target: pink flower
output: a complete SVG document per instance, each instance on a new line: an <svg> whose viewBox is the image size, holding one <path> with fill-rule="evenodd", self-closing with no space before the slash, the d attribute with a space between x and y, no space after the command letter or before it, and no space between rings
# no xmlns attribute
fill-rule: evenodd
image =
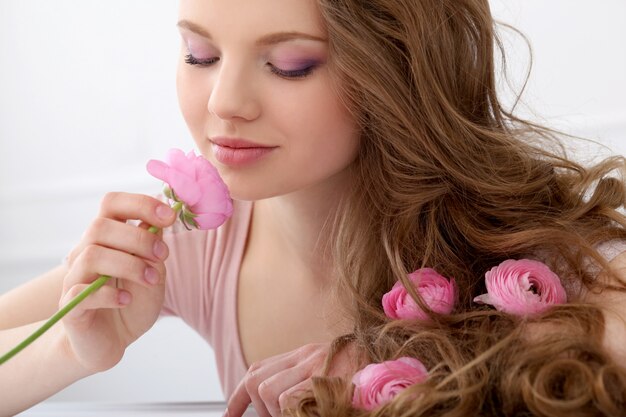
<svg viewBox="0 0 626 417"><path fill-rule="evenodd" d="M185 225L189 224L203 230L216 228L225 222L232 214L233 208L228 189L222 180L216 168L208 161L202 157L197 155L192 151L185 155L183 151L176 149L171 149L166 156L166 161L150 160L147 165L148 172L153 176L164 181L169 186L164 193L175 202L182 202L183 206L180 217Z"/></svg>
<svg viewBox="0 0 626 417"><path fill-rule="evenodd" d="M507 260L485 273L487 293L474 298L474 302L493 305L497 310L520 316L527 316L542 313L553 305L565 303L567 299L566 293L560 281L559 277L544 264L533 260L524 259L520 260Z"/></svg>
<svg viewBox="0 0 626 417"><path fill-rule="evenodd" d="M395 396L408 387L416 383L422 382L428 377L428 372L425 367L419 360L409 357L401 357L401 358L380 363L368 365L353 376L352 382L355 386L352 402L352 405L356 408L367 410L372 410L392 400Z"/></svg>
<svg viewBox="0 0 626 417"><path fill-rule="evenodd" d="M454 279L449 280L439 274L434 270L430 268L422 268L408 275L409 280L413 283L417 292L429 308L433 311L440 314L449 314L453 309L456 298L457 289ZM389 318L396 319L412 319L429 320L428 314L420 308L407 291L402 282L398 281L389 292L384 295L382 299L382 303L385 313Z"/></svg>

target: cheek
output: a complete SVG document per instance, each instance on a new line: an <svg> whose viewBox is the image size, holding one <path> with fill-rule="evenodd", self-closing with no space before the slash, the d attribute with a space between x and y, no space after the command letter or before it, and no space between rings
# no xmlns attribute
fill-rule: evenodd
<svg viewBox="0 0 626 417"><path fill-rule="evenodd" d="M308 142L309 152L340 165L353 161L358 151L359 135L356 122L348 110L330 88L321 88L305 100L299 99L304 105L298 116L293 114L294 126L306 127L304 134L310 138Z"/></svg>
<svg viewBox="0 0 626 417"><path fill-rule="evenodd" d="M318 149L317 157L321 161L326 160L326 168L332 173L336 173L342 171L355 161L358 154L359 144L359 134L352 124L347 123L346 120L334 120L334 128L320 133L325 137L319 141L323 144ZM330 123L329 127L333 127Z"/></svg>

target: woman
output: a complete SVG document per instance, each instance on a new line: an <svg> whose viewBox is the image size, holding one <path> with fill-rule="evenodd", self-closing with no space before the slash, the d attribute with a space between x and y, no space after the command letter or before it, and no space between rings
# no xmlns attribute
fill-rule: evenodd
<svg viewBox="0 0 626 417"><path fill-rule="evenodd" d="M229 415L240 415L250 401L261 415L278 415L283 408L299 408L299 412L344 415L355 411L348 402L351 375L368 363L410 355L441 371L379 410L383 413L449 412L453 415L535 412L549 414L532 400L540 397L523 383L522 364L533 363L540 381L549 381L548 364L536 360L588 343L574 361L591 380L609 368L613 390L623 395L625 385L615 341L592 343L588 330L600 335L605 327L623 336L623 326L592 302L619 305L621 293L591 291L607 284L623 289L619 255L608 269L607 244L614 253L624 235L624 217L614 209L623 205L623 182L605 177L624 168L620 157L586 169L549 150L551 132L516 118L501 107L495 94L493 55L493 23L486 1L341 1L283 0L227 1L181 0L179 26L183 43L177 82L181 109L199 150L217 166L236 201L234 218L216 232L168 233L162 238L126 223L129 218L160 227L172 225L175 215L154 198L127 194L109 194L102 202L101 212L65 264L29 285L3 296L1 306L8 311L36 292L37 306L4 322L0 348L10 348L53 312L51 304L67 302L100 273L116 276L119 288L106 286L83 303L57 327L0 369L0 378L18 378L2 395L10 413L33 404L78 379L116 365L129 344L150 328L160 313L180 315L214 345L224 389L230 396ZM553 309L539 321L521 321L476 305L472 299L484 292L483 273L504 259L539 257L564 279L571 304ZM399 280L408 286L407 273L426 265L456 280L459 296L452 315L431 314L432 325L417 321L389 321L382 312L381 297ZM583 406L612 411L623 397L600 386ZM553 322L564 335L562 344L538 352L548 331L528 333L531 326L548 329ZM331 379L309 379L322 373L327 360ZM601 279L589 262L607 271ZM527 357L509 354L521 345ZM299 392L314 394L297 404ZM437 387L447 377L455 383Z"/></svg>

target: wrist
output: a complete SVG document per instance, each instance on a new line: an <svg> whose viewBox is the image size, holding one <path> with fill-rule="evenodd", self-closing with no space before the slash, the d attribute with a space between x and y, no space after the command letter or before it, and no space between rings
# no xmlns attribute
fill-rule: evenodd
<svg viewBox="0 0 626 417"><path fill-rule="evenodd" d="M70 384L76 381L99 372L102 370L96 370L86 364L80 358L73 346L70 338L62 322L55 326L53 326L48 333L50 333L49 347L48 349L52 355L51 361L58 362L64 369L63 373Z"/></svg>
<svg viewBox="0 0 626 417"><path fill-rule="evenodd" d="M0 366L0 403L2 407L1 415L13 415L33 405L42 401L78 380L90 374L75 358L68 346L67 339L61 326L56 326L36 341L10 360ZM21 340L44 323L36 322L31 324L1 331L0 336L0 349L4 350L15 343L15 340Z"/></svg>

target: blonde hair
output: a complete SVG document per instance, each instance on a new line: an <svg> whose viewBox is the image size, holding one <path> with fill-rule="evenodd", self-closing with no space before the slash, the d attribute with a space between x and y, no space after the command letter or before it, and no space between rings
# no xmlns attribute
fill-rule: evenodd
<svg viewBox="0 0 626 417"><path fill-rule="evenodd" d="M519 118L503 107L497 97L494 52L503 50L486 0L318 0L327 27L333 67L342 96L360 124L362 135L360 153L354 167L355 188L343 202L331 235L338 277L337 292L352 303L349 308L356 327L348 339L372 362L405 356L416 356L434 370L428 383L412 388L372 415L578 415L619 414L626 406L626 373L605 352L601 342L604 322L600 308L580 303L578 290L601 285L595 278L599 269L611 274L606 261L595 248L602 242L626 238L626 218L617 210L625 204L624 158L615 156L587 168L569 159L556 132ZM547 333L528 339L529 321L517 320L503 313L479 309L471 300L485 291L483 273L507 258L539 256L566 281L570 303L546 314L540 322L557 326L559 338ZM409 287L406 273L426 266L456 280L460 292L458 305L450 316L431 314L434 324L406 321L388 322L380 305L381 296L399 279ZM311 396L302 401L297 414L364 415L349 407L349 381L318 378ZM414 290L410 294L422 307L426 307ZM593 387L581 394L581 384ZM410 395L417 389L422 395Z"/></svg>

